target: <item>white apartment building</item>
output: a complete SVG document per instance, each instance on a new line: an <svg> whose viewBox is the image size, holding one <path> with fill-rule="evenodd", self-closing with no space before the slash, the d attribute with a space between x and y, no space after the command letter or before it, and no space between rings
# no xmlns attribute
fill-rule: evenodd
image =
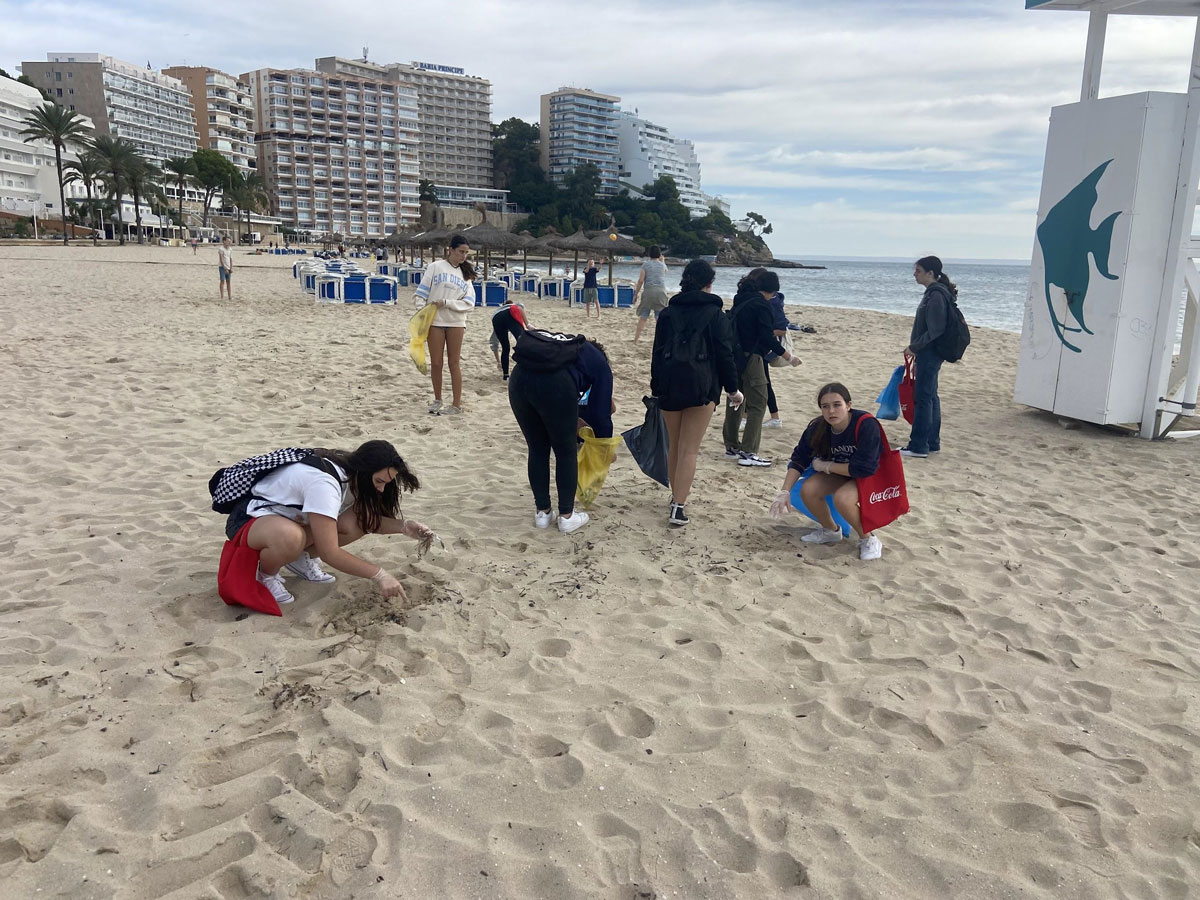
<svg viewBox="0 0 1200 900"><path fill-rule="evenodd" d="M374 64L331 58L321 61L326 70L262 68L240 77L249 87L255 110L258 171L267 185L273 214L298 230L361 237L384 237L396 228L419 221L418 101L415 88L392 81Z"/></svg>
<svg viewBox="0 0 1200 900"><path fill-rule="evenodd" d="M667 129L638 116L636 112L621 111L617 127L619 146L621 180L637 190L665 175L673 178L680 194L680 200L694 219L708 215L709 207L700 188L700 167L691 141L674 138Z"/></svg>
<svg viewBox="0 0 1200 900"><path fill-rule="evenodd" d="M36 85L49 91L56 101L93 119L96 134L124 138L153 163L159 164L172 157L189 156L197 149L197 133L191 94L181 81L163 73L97 53L48 53L46 62L23 62L22 70Z"/></svg>
<svg viewBox="0 0 1200 900"><path fill-rule="evenodd" d="M619 107L620 98L585 89L565 87L540 97L541 165L551 182L562 184L573 169L588 163L595 165L601 174L600 195L614 195L620 188L620 152L618 135Z"/></svg>
<svg viewBox="0 0 1200 900"><path fill-rule="evenodd" d="M59 191L54 146L48 142L25 143L20 133L24 129L30 112L45 102L38 90L12 79L0 77L0 211L23 215L52 215L57 219L60 215ZM87 197L83 187L77 183L65 185L66 199ZM63 164L78 158L75 150L69 143L63 154ZM92 121L85 120L90 129Z"/></svg>
<svg viewBox="0 0 1200 900"><path fill-rule="evenodd" d="M232 162L244 176L256 167L254 108L249 85L230 74L207 67L176 66L163 69L163 73L181 81L190 93L195 113L199 147L218 151Z"/></svg>
<svg viewBox="0 0 1200 900"><path fill-rule="evenodd" d="M493 175L491 81L477 76L467 75L462 68L421 62L408 64L391 64L386 68L390 78L414 86L417 90L421 136L419 154L422 178L440 185L462 188L493 189Z"/></svg>

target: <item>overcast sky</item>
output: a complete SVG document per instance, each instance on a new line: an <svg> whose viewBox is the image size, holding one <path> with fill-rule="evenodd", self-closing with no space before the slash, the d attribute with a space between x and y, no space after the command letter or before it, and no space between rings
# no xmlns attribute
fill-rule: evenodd
<svg viewBox="0 0 1200 900"><path fill-rule="evenodd" d="M310 67L318 55L360 56L365 44L373 62L420 61L457 66L492 80L494 121L514 116L536 122L540 94L568 84L622 96L622 105L696 143L706 191L726 196L736 216L754 209L775 225L770 243L777 255L939 256L1028 259L1031 249L1050 106L1078 99L1088 16L1071 12L1025 12L1021 0L772 0L579 3L541 0L436 3L359 0L353 3L206 0L201 3L0 0L0 65L14 73L22 60L43 60L47 51L101 52L158 68L179 64L208 65L238 74L263 66ZM1195 20L1126 16L1110 18L1101 96L1147 90L1185 91Z"/></svg>

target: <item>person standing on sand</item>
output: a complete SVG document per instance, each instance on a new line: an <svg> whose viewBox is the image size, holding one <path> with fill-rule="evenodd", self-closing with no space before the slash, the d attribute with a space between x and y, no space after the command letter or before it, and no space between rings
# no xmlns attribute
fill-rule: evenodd
<svg viewBox="0 0 1200 900"><path fill-rule="evenodd" d="M232 287L231 282L233 262L233 256L230 237L225 237L222 241L222 245L218 250L219 272L219 298L224 297L227 291L228 299L232 301Z"/></svg>
<svg viewBox="0 0 1200 900"><path fill-rule="evenodd" d="M475 306L475 295L471 281L475 276L474 269L468 261L470 249L467 239L462 234L454 234L451 239L446 259L433 262L425 271L415 297L437 306L438 310L429 331L428 342L434 399L429 408L429 414L454 416L462 414L462 388L461 355L468 314ZM443 360L448 355L453 397L452 406L444 407L442 400L443 376Z"/></svg>
<svg viewBox="0 0 1200 900"><path fill-rule="evenodd" d="M197 251L198 243L197 238L193 237L190 242L193 250L193 256L197 255Z"/></svg>
<svg viewBox="0 0 1200 900"><path fill-rule="evenodd" d="M635 288L635 298L640 294L641 299L637 309L638 320L633 343L638 343L647 321L651 314L657 315L667 306L667 265L662 261L660 248L656 245L648 247L648 258L643 264Z"/></svg>
<svg viewBox="0 0 1200 900"><path fill-rule="evenodd" d="M946 332L950 319L950 305L955 302L958 287L944 274L942 261L933 255L918 260L914 265L913 273L915 282L926 289L916 312L908 346L905 350L905 357L915 357L914 416L908 444L899 450L907 458L925 458L940 451L941 410L938 383L940 369L944 361L936 346L939 338Z"/></svg>
<svg viewBox="0 0 1200 900"><path fill-rule="evenodd" d="M586 262L583 295L585 306L585 318L589 318L591 306L595 304L597 313L596 318L600 318L600 310L598 298L598 278L599 268L595 263L593 258L589 258Z"/></svg>
<svg viewBox="0 0 1200 900"><path fill-rule="evenodd" d="M744 399L738 389L738 372L734 354L732 330L722 310L722 299L710 292L715 273L708 261L696 259L685 267L680 284L681 292L673 297L659 318L655 333L651 365L651 393L657 398L668 436L667 470L671 494L668 523L679 528L690 523L685 508L694 479L698 452L723 388L730 394L730 403L739 407Z"/></svg>

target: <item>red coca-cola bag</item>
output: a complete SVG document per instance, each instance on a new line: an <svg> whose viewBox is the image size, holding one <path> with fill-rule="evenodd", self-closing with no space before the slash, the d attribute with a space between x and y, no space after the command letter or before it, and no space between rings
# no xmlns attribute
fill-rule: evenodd
<svg viewBox="0 0 1200 900"><path fill-rule="evenodd" d="M900 451L891 449L883 426L876 420L881 432L881 448L878 467L872 475L855 479L859 495L860 512L863 533L868 534L887 525L909 511L909 505L902 459ZM864 420L874 416L864 415L858 422L856 428L856 438Z"/></svg>
<svg viewBox="0 0 1200 900"><path fill-rule="evenodd" d="M218 593L226 605L240 605L255 611L282 617L282 611L268 588L257 579L260 552L248 546L247 541L249 529L255 520L250 518L232 539L226 542L222 550L218 573Z"/></svg>
<svg viewBox="0 0 1200 900"><path fill-rule="evenodd" d="M905 420L911 425L915 417L915 380L913 372L914 358L906 352L904 374L898 389L901 412Z"/></svg>

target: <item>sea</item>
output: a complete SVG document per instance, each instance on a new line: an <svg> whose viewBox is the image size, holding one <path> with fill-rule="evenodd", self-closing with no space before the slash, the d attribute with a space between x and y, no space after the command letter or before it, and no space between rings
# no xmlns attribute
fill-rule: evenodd
<svg viewBox="0 0 1200 900"><path fill-rule="evenodd" d="M924 292L912 277L912 260L847 258L833 259L781 257L810 265L825 266L821 269L776 269L786 305L823 306L877 311L912 316ZM945 272L959 288L959 305L969 324L1016 333L1021 332L1030 271L1029 262L976 260L960 263L945 259ZM749 269L718 266L713 291L728 299L736 293L737 282ZM640 263L616 262L613 268L614 278L636 281ZM673 288L679 278L675 266L668 282ZM531 262L530 269L545 267L543 261ZM561 261L556 258L554 268L556 272L564 270ZM803 325L803 317L792 315L792 321ZM568 275L574 266L569 258L565 268ZM607 277L607 267L602 265L602 284Z"/></svg>

